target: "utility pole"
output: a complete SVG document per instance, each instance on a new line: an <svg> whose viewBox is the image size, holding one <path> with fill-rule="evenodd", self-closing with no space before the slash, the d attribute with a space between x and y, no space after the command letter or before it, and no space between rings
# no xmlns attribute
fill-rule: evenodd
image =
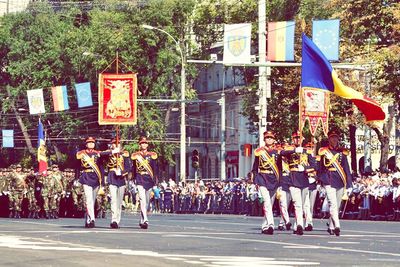
<svg viewBox="0 0 400 267"><path fill-rule="evenodd" d="M221 170L220 176L222 181L226 180L226 121L225 123L226 118L225 113L226 113L225 106L225 99L224 86L224 82L223 80L223 85L220 102L221 110L221 134L220 138L221 143L220 152L220 159L221 165L220 172ZM225 75L223 73L223 79L225 79ZM223 70L225 74L225 69L223 66Z"/></svg>
<svg viewBox="0 0 400 267"><path fill-rule="evenodd" d="M267 128L267 97L270 97L270 91L271 86L269 78L271 73L271 67L260 66L259 69L259 125L259 145L262 146L263 144L263 133ZM258 7L258 19L259 23L258 27L259 31L258 33L259 37L258 49L259 55L259 62L261 65L266 63L266 0L259 0Z"/></svg>
<svg viewBox="0 0 400 267"><path fill-rule="evenodd" d="M371 130L369 126L365 125L364 126L364 172L370 172L372 171L371 152ZM368 97L370 93L370 78L371 80L370 73L370 68L368 68L366 75L366 81L365 90Z"/></svg>

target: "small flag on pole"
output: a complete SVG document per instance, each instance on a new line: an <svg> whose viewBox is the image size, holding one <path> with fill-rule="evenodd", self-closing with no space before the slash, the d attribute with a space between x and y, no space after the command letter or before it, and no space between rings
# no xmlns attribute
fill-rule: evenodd
<svg viewBox="0 0 400 267"><path fill-rule="evenodd" d="M267 59L270 61L294 61L294 47L295 25L295 21L283 21L281 22L272 22L268 23L268 34L267 39L268 37Z"/></svg>
<svg viewBox="0 0 400 267"><path fill-rule="evenodd" d="M317 20L313 21L312 29L312 33L313 41L322 52L328 60L337 61L339 60L339 37L340 19L335 19L333 20Z"/></svg>
<svg viewBox="0 0 400 267"><path fill-rule="evenodd" d="M43 90L41 89L35 89L31 90L28 90L27 92L28 102L29 106L30 114L38 114L45 113L45 109L43 95Z"/></svg>
<svg viewBox="0 0 400 267"><path fill-rule="evenodd" d="M84 82L86 83L81 83L75 84L76 94L77 94L78 106L80 108L91 106L93 105L90 84L89 82Z"/></svg>
<svg viewBox="0 0 400 267"><path fill-rule="evenodd" d="M14 146L14 131L12 130L2 130L2 146L5 148L13 148Z"/></svg>
<svg viewBox="0 0 400 267"><path fill-rule="evenodd" d="M54 111L59 111L68 110L69 108L67 91L67 87L64 85L62 86L60 86L52 87L52 95L54 107Z"/></svg>
<svg viewBox="0 0 400 267"><path fill-rule="evenodd" d="M46 153L45 138L43 126L39 117L38 132L38 151L37 153L39 169L38 172L40 174L47 175L47 160Z"/></svg>
<svg viewBox="0 0 400 267"><path fill-rule="evenodd" d="M224 64L243 63L250 63L251 36L251 23L244 23L242 24L226 24L224 28L224 47L223 60Z"/></svg>

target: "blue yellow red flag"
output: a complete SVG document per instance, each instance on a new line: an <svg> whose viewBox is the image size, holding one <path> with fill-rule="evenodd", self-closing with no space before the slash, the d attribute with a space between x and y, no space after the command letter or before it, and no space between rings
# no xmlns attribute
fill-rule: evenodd
<svg viewBox="0 0 400 267"><path fill-rule="evenodd" d="M38 150L37 154L38 160L38 173L43 175L47 175L47 165L48 167L46 153L45 138L43 125L41 122L40 118L39 117L38 130Z"/></svg>
<svg viewBox="0 0 400 267"><path fill-rule="evenodd" d="M302 36L302 61L301 88L311 88L329 91L343 98L351 100L365 116L366 122L379 121L383 121L385 118L385 113L379 104L370 98L355 90L343 84L343 83L338 77L328 60L317 46L303 33Z"/></svg>

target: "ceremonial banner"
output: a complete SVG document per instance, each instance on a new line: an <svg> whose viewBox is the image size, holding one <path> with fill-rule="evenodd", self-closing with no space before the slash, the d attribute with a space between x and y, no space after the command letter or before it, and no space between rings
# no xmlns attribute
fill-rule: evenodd
<svg viewBox="0 0 400 267"><path fill-rule="evenodd" d="M351 100L365 116L366 122L379 121L383 121L385 118L385 113L378 103L359 92L343 84L327 59L318 47L303 33L302 36L302 62L301 85L302 89L317 89L333 93L343 98Z"/></svg>
<svg viewBox="0 0 400 267"><path fill-rule="evenodd" d="M224 44L223 63L227 64L240 63L238 64L246 63L250 63L251 36L251 23L244 23L242 24L234 24L228 25L227 23L224 27Z"/></svg>
<svg viewBox="0 0 400 267"><path fill-rule="evenodd" d="M268 23L268 34L267 39L268 43L267 52L267 60L272 61L294 61L294 47L295 25L295 21L283 21L281 22L272 22Z"/></svg>
<svg viewBox="0 0 400 267"><path fill-rule="evenodd" d="M321 90L314 89L310 88L300 88L299 93L299 130L301 133L303 129L307 120L309 121L310 128L310 132L314 137L320 122L326 137L328 133L329 103L329 94Z"/></svg>
<svg viewBox="0 0 400 267"><path fill-rule="evenodd" d="M53 103L54 107L54 111L59 111L68 110L69 108L67 91L67 87L65 85L63 86L59 86L53 87L51 88L52 92Z"/></svg>
<svg viewBox="0 0 400 267"><path fill-rule="evenodd" d="M313 21L312 29L312 33L313 41L322 52L328 60L339 61L339 37L340 19L334 19L332 20L317 20Z"/></svg>
<svg viewBox="0 0 400 267"><path fill-rule="evenodd" d="M38 166L38 173L40 174L47 175L47 159L46 154L45 137L43 128L43 124L42 124L40 119L39 118L38 131L38 150L37 155L39 168Z"/></svg>
<svg viewBox="0 0 400 267"><path fill-rule="evenodd" d="M2 130L2 147L5 148L13 148L14 146L14 131L12 130Z"/></svg>
<svg viewBox="0 0 400 267"><path fill-rule="evenodd" d="M38 114L45 113L45 109L43 95L43 90L41 89L36 89L32 90L28 90L27 92L28 102L29 106L30 114Z"/></svg>
<svg viewBox="0 0 400 267"><path fill-rule="evenodd" d="M78 106L80 108L91 106L93 105L92 98L90 83L88 82L84 82L86 83L81 83L75 84L76 94L77 94Z"/></svg>
<svg viewBox="0 0 400 267"><path fill-rule="evenodd" d="M99 74L99 116L98 121L100 125L115 124L124 124L135 125L137 120L137 78L136 74Z"/></svg>

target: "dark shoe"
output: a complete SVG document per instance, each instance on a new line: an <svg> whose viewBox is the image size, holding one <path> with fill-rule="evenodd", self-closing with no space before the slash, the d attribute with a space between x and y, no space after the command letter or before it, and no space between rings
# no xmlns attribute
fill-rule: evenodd
<svg viewBox="0 0 400 267"><path fill-rule="evenodd" d="M119 227L117 223L116 222L112 222L110 225L111 228L114 229L118 229Z"/></svg>
<svg viewBox="0 0 400 267"><path fill-rule="evenodd" d="M53 211L52 216L54 219L58 219L59 218L57 212L55 211Z"/></svg>
<svg viewBox="0 0 400 267"><path fill-rule="evenodd" d="M313 230L313 226L310 224L308 224L304 229L304 231L312 231Z"/></svg>
<svg viewBox="0 0 400 267"><path fill-rule="evenodd" d="M17 219L21 219L20 212L16 212L14 218Z"/></svg>
<svg viewBox="0 0 400 267"><path fill-rule="evenodd" d="M36 212L35 211L34 216L33 218L36 219L40 219L38 212Z"/></svg>
<svg viewBox="0 0 400 267"><path fill-rule="evenodd" d="M288 230L288 232L291 228L292 225L289 221L286 225L286 230Z"/></svg>
<svg viewBox="0 0 400 267"><path fill-rule="evenodd" d="M262 229L262 234L273 235L274 229L272 226L270 226L267 228Z"/></svg>
<svg viewBox="0 0 400 267"><path fill-rule="evenodd" d="M139 225L141 229L148 229L148 222L147 221L142 224L141 222Z"/></svg>
<svg viewBox="0 0 400 267"><path fill-rule="evenodd" d="M328 227L327 231L330 235L334 235L334 230L329 228Z"/></svg>
<svg viewBox="0 0 400 267"><path fill-rule="evenodd" d="M9 211L9 218L14 218L14 212L13 211Z"/></svg>
<svg viewBox="0 0 400 267"><path fill-rule="evenodd" d="M30 211L28 217L29 219L33 219L34 213L35 212Z"/></svg>
<svg viewBox="0 0 400 267"><path fill-rule="evenodd" d="M89 224L89 228L94 228L95 226L95 222L93 219Z"/></svg>
<svg viewBox="0 0 400 267"><path fill-rule="evenodd" d="M298 225L296 229L293 233L299 235L303 235L303 227L300 225Z"/></svg>
<svg viewBox="0 0 400 267"><path fill-rule="evenodd" d="M333 231L336 236L340 236L340 228L336 227Z"/></svg>
<svg viewBox="0 0 400 267"><path fill-rule="evenodd" d="M284 231L284 226L280 224L279 226L278 224L278 230L280 231Z"/></svg>
<svg viewBox="0 0 400 267"><path fill-rule="evenodd" d="M106 214L103 210L101 218L105 219L106 218Z"/></svg>

